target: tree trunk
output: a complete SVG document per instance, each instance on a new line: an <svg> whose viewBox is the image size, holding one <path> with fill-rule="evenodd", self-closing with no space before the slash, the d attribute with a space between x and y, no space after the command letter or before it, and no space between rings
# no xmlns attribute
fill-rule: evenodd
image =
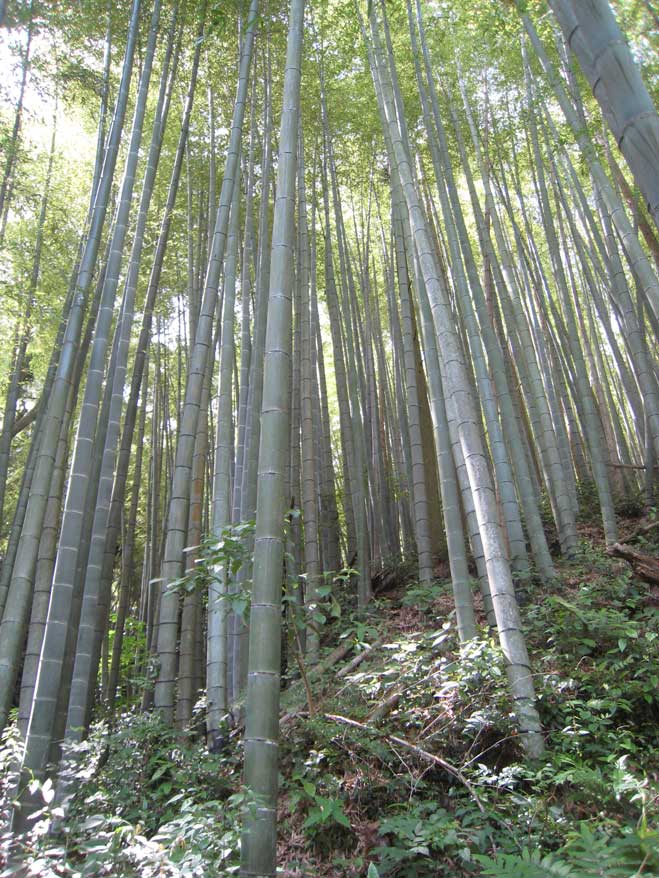
<svg viewBox="0 0 659 878"><path fill-rule="evenodd" d="M166 722L172 722L175 702L176 654L178 623L178 595L168 590L169 584L181 575L188 513L191 467L204 376L215 316L219 278L224 259L230 206L239 170L239 156L250 66L258 6L258 0L252 0L240 64L238 86L226 163L205 283L205 288L194 343L189 360L183 409L178 421L179 425L161 574L157 648L159 668L154 695L155 705Z"/></svg>
<svg viewBox="0 0 659 878"><path fill-rule="evenodd" d="M291 0L280 134L275 207L273 225L261 434L250 642L245 735L245 784L250 793L259 797L259 806L246 819L241 856L241 875L276 878L276 805L277 801L280 669L281 584L284 558L285 467L289 438L289 374L291 351L292 264L294 251L294 212L300 96L301 63L304 5L303 0Z"/></svg>
<svg viewBox="0 0 659 878"><path fill-rule="evenodd" d="M371 12L371 30L375 47L370 56L374 82L379 97L392 151L391 159L398 171L405 196L414 243L426 289L430 300L445 380L444 384L448 403L456 420L474 498L500 640L508 665L507 670L522 738L527 752L532 756L540 755L544 748L527 651L522 632L510 569L506 557L499 525L495 499L479 428L477 411L454 326L453 317L440 277L424 214L421 208L400 126L404 127L404 119L397 117L390 84L379 43L379 33L373 4Z"/></svg>
<svg viewBox="0 0 659 878"><path fill-rule="evenodd" d="M608 0L553 0L550 4L561 24L565 24L568 44L575 54L608 123L619 147L625 157L643 196L655 224L659 229L659 178L657 174L659 163L659 116L615 17Z"/></svg>
<svg viewBox="0 0 659 878"><path fill-rule="evenodd" d="M106 214L127 101L136 39L140 0L134 0L120 87L103 169L87 238L76 278L72 305L53 382L43 427L43 437L35 467L31 490L13 572L13 576L0 629L0 727L4 727L20 662L19 655L23 640L29 610L39 542L47 503L54 462L78 347L87 295L91 283ZM44 677L44 686L49 686Z"/></svg>

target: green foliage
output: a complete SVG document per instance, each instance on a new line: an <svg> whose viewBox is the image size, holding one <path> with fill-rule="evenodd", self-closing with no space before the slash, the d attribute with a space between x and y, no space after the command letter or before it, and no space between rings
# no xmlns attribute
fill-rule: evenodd
<svg viewBox="0 0 659 878"><path fill-rule="evenodd" d="M431 582L429 583L415 583L407 587L402 602L403 606L409 606L416 607L421 610L426 610L430 608L440 596L444 593L445 589L443 585L437 582Z"/></svg>
<svg viewBox="0 0 659 878"><path fill-rule="evenodd" d="M334 779L323 770L332 751L312 750L307 759L297 765L285 785L291 814L303 814L302 830L316 850L326 853L333 849L351 847L353 839L350 820L345 811L343 798Z"/></svg>
<svg viewBox="0 0 659 878"><path fill-rule="evenodd" d="M253 798L245 790L231 796L223 802L213 800L201 803L183 793L172 798L171 803L179 802L179 810L176 816L167 823L161 826L153 837L153 841L163 846L168 853L170 861L178 867L184 875L202 875L212 878L229 875L237 871L240 840L240 821L246 809L254 806Z"/></svg>
<svg viewBox="0 0 659 878"><path fill-rule="evenodd" d="M4 730L0 747L0 826L6 826L9 821L14 793L18 779L18 769L22 754L22 744L16 723L12 721Z"/></svg>
<svg viewBox="0 0 659 878"><path fill-rule="evenodd" d="M628 878L641 875L649 877L659 875L659 832L642 828L628 831L621 835L614 835L603 832L593 832L587 824L582 824L578 833L559 851L553 854L544 854L538 850L525 849L521 855L505 854L495 857L476 855L474 859L483 866L482 875L488 878L562 878Z"/></svg>
<svg viewBox="0 0 659 878"><path fill-rule="evenodd" d="M72 812L88 813L92 807L101 808L107 807L132 824L141 824L149 835L162 823L173 820L180 808L176 795L182 790L195 801L223 800L229 796L232 789L219 770L223 762L216 756L208 753L202 743L195 743L166 726L155 714L123 715L116 732L104 737L101 729L91 738L89 760L102 758L104 762L102 772L97 776L92 776L72 802Z"/></svg>
<svg viewBox="0 0 659 878"><path fill-rule="evenodd" d="M200 803L182 796L177 797L177 815L159 828L150 839L141 824L135 825L117 816L97 812L81 819L67 819L53 827L51 819L43 820L24 849L20 865L14 870L6 870L3 875L21 874L43 878L62 876L73 878L96 878L102 874L129 878L189 878L202 875L206 878L222 878L236 872L238 867L240 835L239 825L246 798L241 792L225 802L211 801Z"/></svg>
<svg viewBox="0 0 659 878"><path fill-rule="evenodd" d="M124 697L124 689L134 687L135 693L141 692L141 688L147 683L144 679L135 675L135 666L144 667L147 661L146 623L130 616L125 619L123 632L119 674L118 679L120 683L117 695L116 704L119 710L130 707L131 699ZM108 653L112 655L115 636L117 615L113 611L110 615L108 639ZM127 688L120 684L128 684Z"/></svg>
<svg viewBox="0 0 659 878"><path fill-rule="evenodd" d="M498 643L491 639L473 639L462 647L459 661L451 668L457 691L459 702L463 709L464 735L479 737L489 730L489 735L496 734L502 738L517 735L507 691L502 684L506 673L504 656Z"/></svg>
<svg viewBox="0 0 659 878"><path fill-rule="evenodd" d="M656 663L657 614L647 600L648 590L608 557L584 544L579 559L564 566L562 580L551 594L541 594L524 613L548 744L544 760L524 763L505 684L505 656L484 630L480 638L460 647L452 621L437 627L431 612L409 627L410 608L381 604L379 628L367 618L335 619L331 633L360 643L385 640L368 660L338 682L332 674L313 682L319 710L312 716L300 716L283 735L281 771L287 816L281 838L298 839L300 863L331 859L335 874L387 878L506 876L514 878L658 877L657 792L652 776L657 745ZM43 786L44 809L25 853L30 875L229 876L237 863L240 811L251 804L239 790L240 753L221 759L190 739L165 728L156 717L125 713L111 735L99 727L73 762L75 796L64 820L58 814L50 787ZM387 739L391 732L457 765L470 784L470 791L453 776L416 758ZM368 720L369 712L397 687L404 696L378 726ZM0 757L0 771L8 770L19 742L10 737ZM360 720L367 728L351 727L328 718L330 712ZM435 584L427 599L435 601L447 584Z"/></svg>
<svg viewBox="0 0 659 878"><path fill-rule="evenodd" d="M632 579L627 569L612 576L609 560L586 551L582 560L574 566L570 582L578 585L578 589L551 596L529 612L533 638L541 637L551 649L545 651L544 662L553 671L546 675L540 694L540 703L545 723L552 730L552 744L557 752L588 760L594 758L612 765L623 753L632 753L643 759L644 750L657 744L656 723L659 716L659 668L656 661L659 626L656 611L647 603L647 588ZM647 744L639 747L639 735Z"/></svg>
<svg viewBox="0 0 659 878"><path fill-rule="evenodd" d="M88 741L78 747L66 780L72 795L66 808L54 807L54 791L51 781L33 783L40 791L45 804L30 835L23 842L22 866L30 876L70 876L76 878L110 875L128 878L188 878L195 876L219 878L238 870L241 813L255 806L254 798L244 791L232 792L231 774L236 772L236 758L222 759L206 752L204 746L187 740L164 725L155 715L122 716L118 731L110 734L98 726ZM0 764L11 759L12 745L0 752Z"/></svg>
<svg viewBox="0 0 659 878"><path fill-rule="evenodd" d="M524 763L506 688L506 660L498 644L486 636L459 647L451 622L437 630L432 624L390 632L373 657L343 681L336 696L325 695L325 710L365 720L371 709L397 687L405 694L377 729L346 728L318 715L303 721L288 746L294 754L309 746L321 755L300 775L320 796L343 801L340 777L351 777L351 823L358 834L358 819L352 809L376 822L379 839L368 851L379 876L470 876L479 874L534 875L654 875L654 836L648 828L657 817L657 791L650 778L656 746L656 613L647 603L648 589L603 553L584 543L577 561L565 565L563 578L553 593L538 595L524 614L535 667L543 669L536 680L549 750L541 763ZM385 740L388 730L458 764L480 801L444 773L424 768L415 773L414 761ZM447 585L433 584L432 591L420 589L411 604L435 601ZM305 820L312 800L307 797L302 811ZM303 800L291 799L292 813ZM318 850L318 838L312 835L313 850Z"/></svg>
<svg viewBox="0 0 659 878"><path fill-rule="evenodd" d="M197 591L206 594L210 586L215 584L223 590L215 595L215 599L225 601L228 610L241 618L245 617L249 606L250 592L246 587L236 590L229 587L243 567L251 558L251 545L255 528L254 519L235 525L227 525L218 536L210 536L205 538L200 545L186 549L187 553L198 552L199 557L195 559L195 566L182 577L169 583L167 591L181 594Z"/></svg>
<svg viewBox="0 0 659 878"><path fill-rule="evenodd" d="M376 848L374 852L379 855L379 871L381 875L417 876L450 874L450 865L446 871L441 864L443 860L456 856L467 862L470 858L469 843L472 839L454 815L433 801L412 801L396 808L396 813L380 822L379 833L391 839L389 845Z"/></svg>

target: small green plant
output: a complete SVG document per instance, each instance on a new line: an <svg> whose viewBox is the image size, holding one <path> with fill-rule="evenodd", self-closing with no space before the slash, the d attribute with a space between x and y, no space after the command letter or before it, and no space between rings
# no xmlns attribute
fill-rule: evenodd
<svg viewBox="0 0 659 878"><path fill-rule="evenodd" d="M342 800L335 798L322 796L314 791L310 794L314 804L309 809L308 815L302 827L307 830L313 829L318 831L325 830L330 824L337 824L350 829L350 822L344 810Z"/></svg>
<svg viewBox="0 0 659 878"><path fill-rule="evenodd" d="M341 607L335 596L331 582L327 582L327 574L324 582L316 585L314 601L306 602L303 613L302 611L298 580L306 581L306 574L298 575L296 582L289 582L287 592L282 598L283 604L288 604L298 629L303 630L308 627L318 629L326 624L329 619L339 619L342 612Z"/></svg>
<svg viewBox="0 0 659 878"><path fill-rule="evenodd" d="M390 838L390 844L376 848L379 859L380 874L410 877L451 874L449 866L444 873L441 861L456 856L466 863L471 857L469 846L472 840L453 815L433 801L418 801L398 808L396 813L380 822L379 834Z"/></svg>
<svg viewBox="0 0 659 878"><path fill-rule="evenodd" d="M446 589L445 585L436 581L428 583L415 583L407 586L402 602L403 606L415 607L422 611L430 609L437 599L445 593Z"/></svg>
<svg viewBox="0 0 659 878"><path fill-rule="evenodd" d="M341 632L339 640L352 639L358 645L370 643L380 635L378 629L372 624L359 618L358 614L352 614L350 621L350 625Z"/></svg>
<svg viewBox="0 0 659 878"><path fill-rule="evenodd" d="M290 812L294 813L301 809L306 816L301 827L317 849L322 850L345 847L347 839L351 837L351 823L345 811L343 801L338 789L336 780L325 769L328 754L321 750L312 750L304 763L295 768L288 783L288 793Z"/></svg>
<svg viewBox="0 0 659 878"><path fill-rule="evenodd" d="M321 611L325 616L325 622L329 619L336 621L342 617L344 612L344 605L351 592L349 585L352 578L359 576L359 570L348 566L338 571L324 571L323 576L323 583L317 589L317 594Z"/></svg>
<svg viewBox="0 0 659 878"><path fill-rule="evenodd" d="M303 824L304 830L311 830L310 836L325 829L335 823L349 829L351 824L344 810L342 800L338 797L322 794L319 790L320 782L311 780L299 771L293 774L292 780L294 785L289 794L291 809L295 809L299 804L305 804L307 811L307 816Z"/></svg>
<svg viewBox="0 0 659 878"><path fill-rule="evenodd" d="M190 547L184 550L188 553L198 553L194 567L182 577L169 583L167 591L182 594L198 591L204 594L214 585L222 586L213 592L213 599L225 601L229 611L243 619L249 607L250 591L244 587L239 589L229 588L230 583L235 583L237 575L251 556L250 538L254 535L255 523L252 519L236 525L227 525L218 536L206 537L199 546Z"/></svg>

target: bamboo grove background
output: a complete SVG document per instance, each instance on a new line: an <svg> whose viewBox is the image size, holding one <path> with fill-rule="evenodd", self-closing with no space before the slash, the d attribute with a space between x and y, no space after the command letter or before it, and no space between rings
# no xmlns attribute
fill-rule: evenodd
<svg viewBox="0 0 659 878"><path fill-rule="evenodd" d="M0 204L2 429L0 435L0 722L17 724L24 743L23 773L43 778L65 743L83 739L93 716L113 716L138 701L177 728L187 728L203 692L209 737L232 709L246 718L246 782L265 802L245 836L245 874L273 874L281 652L294 634L309 666L318 661L323 622L338 598L364 611L377 581L402 562L411 564L420 583L450 574L461 643L475 636L474 595L503 646L517 723L528 755L539 755L544 745L518 603L533 602L538 581L555 577L554 557L577 553L580 508L595 497L607 545L617 543L617 515L627 502L655 503L659 439L659 176L659 118L656 111L658 16L652 2L618 2L613 11L605 0L464 4L426 0L361 4L168 2L45 4L3 4ZM37 804L24 785L14 827L19 831Z"/></svg>

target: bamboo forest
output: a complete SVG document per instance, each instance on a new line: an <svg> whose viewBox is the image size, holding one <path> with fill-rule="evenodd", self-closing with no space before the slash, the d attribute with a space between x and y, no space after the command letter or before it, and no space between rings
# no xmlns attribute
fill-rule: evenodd
<svg viewBox="0 0 659 878"><path fill-rule="evenodd" d="M659 2L653 0L0 0L0 878L435 878L659 878Z"/></svg>

